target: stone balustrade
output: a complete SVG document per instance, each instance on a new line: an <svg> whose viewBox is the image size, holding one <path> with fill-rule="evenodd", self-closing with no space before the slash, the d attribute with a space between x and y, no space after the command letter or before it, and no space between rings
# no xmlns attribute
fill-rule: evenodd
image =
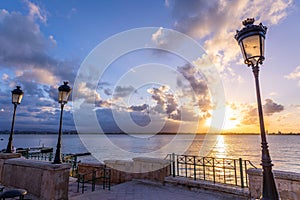
<svg viewBox="0 0 300 200"><path fill-rule="evenodd" d="M280 171L273 170L273 172L280 198L286 200L299 200L300 198L300 175L299 173ZM248 173L249 181L249 188L251 196L251 198L258 199L259 199L260 195L261 195L262 179L262 170L260 169L250 169L246 172Z"/></svg>

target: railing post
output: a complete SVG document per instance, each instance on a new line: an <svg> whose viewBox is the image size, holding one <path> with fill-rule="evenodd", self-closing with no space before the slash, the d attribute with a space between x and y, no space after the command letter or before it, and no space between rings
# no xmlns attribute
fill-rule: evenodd
<svg viewBox="0 0 300 200"><path fill-rule="evenodd" d="M243 169L243 165L242 158L239 158L240 173L241 184L241 188L244 188L244 184Z"/></svg>
<svg viewBox="0 0 300 200"><path fill-rule="evenodd" d="M205 167L205 157L201 158L203 159L203 164L202 162L203 166L203 176L204 180L206 180L206 176L205 172L206 174Z"/></svg>
<svg viewBox="0 0 300 200"><path fill-rule="evenodd" d="M248 180L247 167L247 163L246 162L248 161L244 160L244 167L246 174L245 172L246 183L246 187L248 187Z"/></svg>
<svg viewBox="0 0 300 200"><path fill-rule="evenodd" d="M175 153L172 153L172 159L171 157L172 161L172 169L173 173L172 174L174 178L175 176Z"/></svg>
<svg viewBox="0 0 300 200"><path fill-rule="evenodd" d="M213 158L212 157L213 161L213 181L215 185L215 159Z"/></svg>
<svg viewBox="0 0 300 200"><path fill-rule="evenodd" d="M176 155L176 159L177 167L177 176L181 175L179 173L179 168L178 155Z"/></svg>
<svg viewBox="0 0 300 200"><path fill-rule="evenodd" d="M226 185L226 169L225 160L223 157L223 170L224 182Z"/></svg>
<svg viewBox="0 0 300 200"><path fill-rule="evenodd" d="M193 156L194 161L193 159L194 165L194 180L196 180L196 156Z"/></svg>
<svg viewBox="0 0 300 200"><path fill-rule="evenodd" d="M184 155L185 159L185 177L188 177L187 172L187 157L188 156Z"/></svg>
<svg viewBox="0 0 300 200"><path fill-rule="evenodd" d="M77 192L79 192L80 185L80 181L81 177L79 173L77 176Z"/></svg>
<svg viewBox="0 0 300 200"><path fill-rule="evenodd" d="M237 174L236 169L237 171L236 164L236 160L234 158L234 168L235 180L235 184L237 187Z"/></svg>
<svg viewBox="0 0 300 200"><path fill-rule="evenodd" d="M50 151L49 157L49 161L52 161L53 155L52 151L51 153Z"/></svg>
<svg viewBox="0 0 300 200"><path fill-rule="evenodd" d="M84 193L84 189L85 185L84 187L85 179L85 175L82 175L82 193Z"/></svg>

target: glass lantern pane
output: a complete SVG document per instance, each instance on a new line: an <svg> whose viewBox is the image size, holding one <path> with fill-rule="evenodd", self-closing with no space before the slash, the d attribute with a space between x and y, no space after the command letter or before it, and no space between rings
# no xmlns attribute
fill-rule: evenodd
<svg viewBox="0 0 300 200"><path fill-rule="evenodd" d="M21 95L19 95L18 102L18 104L20 104L22 100L23 94Z"/></svg>
<svg viewBox="0 0 300 200"><path fill-rule="evenodd" d="M261 43L262 47L262 50L261 55L264 56L265 48L265 38L263 37L261 37L261 41L262 45Z"/></svg>
<svg viewBox="0 0 300 200"><path fill-rule="evenodd" d="M23 94L12 94L12 103L15 103L20 104L23 96Z"/></svg>
<svg viewBox="0 0 300 200"><path fill-rule="evenodd" d="M246 59L253 60L251 59L258 60L261 55L260 48L260 36L258 35L253 35L255 36L251 36L244 39L243 39L242 43L243 41L245 51L245 55Z"/></svg>
<svg viewBox="0 0 300 200"><path fill-rule="evenodd" d="M67 103L70 92L62 91L59 92L59 97L58 101L61 103Z"/></svg>
<svg viewBox="0 0 300 200"><path fill-rule="evenodd" d="M19 95L17 94L12 94L12 103L18 103Z"/></svg>

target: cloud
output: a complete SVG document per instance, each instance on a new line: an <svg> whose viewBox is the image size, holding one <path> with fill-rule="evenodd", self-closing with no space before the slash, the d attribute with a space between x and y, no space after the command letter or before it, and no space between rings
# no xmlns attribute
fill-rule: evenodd
<svg viewBox="0 0 300 200"><path fill-rule="evenodd" d="M33 3L28 0L24 0L24 1L27 5L29 10L29 16L31 19L35 19L36 18L40 20L44 23L48 22L47 21L47 16L45 11L40 8L40 7Z"/></svg>
<svg viewBox="0 0 300 200"><path fill-rule="evenodd" d="M129 110L134 111L139 111L139 112L147 110L149 107L149 105L145 104L140 105L134 106L134 105L129 107Z"/></svg>
<svg viewBox="0 0 300 200"><path fill-rule="evenodd" d="M152 33L152 38L151 38L153 42L155 42L157 46L163 46L167 44L167 41L165 40L166 38L164 34L163 33L163 29L161 26L153 35Z"/></svg>
<svg viewBox="0 0 300 200"><path fill-rule="evenodd" d="M57 45L57 41L55 40L53 35L50 35L49 37L49 41L50 40L52 44L56 46Z"/></svg>
<svg viewBox="0 0 300 200"><path fill-rule="evenodd" d="M162 86L158 88L155 87L147 90L148 93L151 94L152 99L156 102L156 106L153 108L151 109L155 112L161 114L166 114L169 119L180 120L180 111L179 106L175 97L174 94L170 93L170 90L168 86L162 85L164 86Z"/></svg>
<svg viewBox="0 0 300 200"><path fill-rule="evenodd" d="M5 80L3 81L8 80L9 76L9 75L4 73L2 76L2 80Z"/></svg>
<svg viewBox="0 0 300 200"><path fill-rule="evenodd" d="M241 21L250 16L255 18L257 21L266 23L268 26L277 24L287 16L288 10L293 4L293 0L259 0L253 1L249 0L241 1L234 1L212 0L208 1L204 0L191 0L187 1L175 0L169 0L165 3L170 10L175 21L174 26L176 29L193 37L202 39L204 47L213 63L217 66L220 72L226 71L229 66L229 63L238 60L240 53L237 44L233 37L236 31L241 25Z"/></svg>
<svg viewBox="0 0 300 200"><path fill-rule="evenodd" d="M108 96L112 95L112 92L110 88L106 88L105 90L104 88L104 93Z"/></svg>
<svg viewBox="0 0 300 200"><path fill-rule="evenodd" d="M208 88L206 82L206 81L201 73L193 66L189 64L187 64L181 67L177 67L178 72L181 73L188 82L190 85L189 87L183 86L181 87L185 88L189 88L192 89L188 91L189 95L193 96L195 95L196 97L195 102L196 100L197 104L202 112L207 112L211 107L210 102L210 98Z"/></svg>
<svg viewBox="0 0 300 200"><path fill-rule="evenodd" d="M300 86L300 65L298 66L294 69L294 71L289 74L285 76L284 77L290 80L294 80L298 79L298 86Z"/></svg>
<svg viewBox="0 0 300 200"><path fill-rule="evenodd" d="M25 70L21 70L18 72L15 73L19 74L15 77L20 81L25 82L29 80L35 80L36 84L42 84L55 85L58 81L56 76L51 72L46 69L40 68L34 68L36 69Z"/></svg>
<svg viewBox="0 0 300 200"><path fill-rule="evenodd" d="M24 67L30 65L34 66L38 65L42 65L47 66L56 62L52 59L46 54L47 42L42 33L40 32L39 25L26 16L24 16L20 13L14 12L10 13L4 10L0 10L0 49L1 53L0 60L0 64L3 65L15 67Z"/></svg>
<svg viewBox="0 0 300 200"><path fill-rule="evenodd" d="M250 125L257 124L258 122L258 114L257 105L255 104L244 104L238 106L242 108L241 112L242 114L242 118L241 123L245 125ZM281 112L284 110L284 106L275 102L271 99L267 99L266 98L265 103L263 106L263 112L264 116L268 116L269 117L276 113ZM238 109L238 107L235 108Z"/></svg>
<svg viewBox="0 0 300 200"><path fill-rule="evenodd" d="M99 93L95 90L91 89L91 88L86 82L82 82L80 83L79 83L77 88L73 88L78 91L76 91L77 97L78 99L82 98L88 103L94 104L96 102L100 102L102 99Z"/></svg>
<svg viewBox="0 0 300 200"><path fill-rule="evenodd" d="M265 102L266 102L263 106L264 114L268 116L269 116L277 112L280 112L284 110L284 106L276 103L272 100L270 99L266 99Z"/></svg>
<svg viewBox="0 0 300 200"><path fill-rule="evenodd" d="M185 79L184 83L181 79L177 79L177 87L175 91L170 91L170 89L167 85L163 85L158 87L149 88L147 91L155 102L157 104L151 108L151 112L164 115L165 114L168 119L180 121L196 121L200 119L204 120L210 115L211 105L210 97L206 81L202 74L192 65L187 64L177 68L177 70Z"/></svg>
<svg viewBox="0 0 300 200"><path fill-rule="evenodd" d="M0 65L10 70L28 71L32 71L31 74L35 71L39 71L43 70L44 72L48 71L47 74L52 74L57 77L57 82L59 79L68 80L73 80L76 72L74 69L78 64L73 61L61 61L51 57L48 53L50 47L56 42L51 34L47 39L40 30L39 24L28 16L22 14L17 12L9 12L5 10L0 10L0 53L1 51L0 60ZM53 79L53 76L49 77Z"/></svg>
<svg viewBox="0 0 300 200"><path fill-rule="evenodd" d="M130 86L117 86L114 90L113 96L115 96L113 97L117 99L120 98L125 97L129 95L133 92L135 91L134 87Z"/></svg>

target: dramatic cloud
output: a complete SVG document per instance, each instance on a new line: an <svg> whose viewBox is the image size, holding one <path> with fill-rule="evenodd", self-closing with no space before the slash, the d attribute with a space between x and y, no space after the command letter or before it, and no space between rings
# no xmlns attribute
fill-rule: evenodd
<svg viewBox="0 0 300 200"><path fill-rule="evenodd" d="M61 61L53 57L48 54L49 50L56 42L53 35L46 37L44 35L41 31L38 21L46 22L47 18L43 11L36 5L27 0L25 2L28 7L29 11L28 15L24 15L18 12L9 12L4 9L0 10L0 66L1 66L10 70L15 70L16 78L17 80L26 81L34 81L41 84L59 84L63 80L69 80L73 82L78 64L72 61Z"/></svg>
<svg viewBox="0 0 300 200"><path fill-rule="evenodd" d="M148 94L149 92L152 96L152 98L155 102L156 100L156 105L152 110L158 113L163 114L165 113L169 119L177 120L181 120L180 113L181 113L175 96L169 91L169 87L165 86L160 86L162 87L148 89Z"/></svg>
<svg viewBox="0 0 300 200"><path fill-rule="evenodd" d="M169 91L169 87L165 86L162 86L158 88L152 88L147 90L148 93L152 95L152 99L156 102L156 106L152 109L156 112L159 113L166 113L166 100L167 102L166 95L167 95Z"/></svg>
<svg viewBox="0 0 300 200"><path fill-rule="evenodd" d="M300 65L296 67L295 70L288 75L284 76L286 78L292 80L298 80L298 86L300 86Z"/></svg>
<svg viewBox="0 0 300 200"><path fill-rule="evenodd" d="M189 95L192 97L194 94L196 97L195 101L197 102L199 107L202 112L207 112L211 107L210 102L210 98L208 89L206 81L199 71L198 72L196 68L189 64L184 65L186 66L178 67L177 69L184 77L187 80L190 85L189 87L183 86L183 88L190 88Z"/></svg>
<svg viewBox="0 0 300 200"><path fill-rule="evenodd" d="M0 59L0 64L6 66L10 66L22 68L29 65L34 66L48 66L56 63L54 60L46 54L46 49L48 45L48 40L44 38L43 34L40 31L39 25L29 17L16 12L9 13L9 12L5 10L0 10L0 50L1 54Z"/></svg>
<svg viewBox="0 0 300 200"><path fill-rule="evenodd" d="M205 80L201 73L193 66L189 64L187 64L181 67L177 67L177 71L184 77L186 81L184 82L180 79L177 80L177 87L175 91L170 91L170 88L166 85L159 87L154 87L147 90L156 104L155 106L151 108L151 111L156 112L154 113L165 115L169 119L180 121L197 121L199 117L201 119L206 119L210 114L211 106L210 97L207 85Z"/></svg>
<svg viewBox="0 0 300 200"><path fill-rule="evenodd" d="M229 63L236 60L240 52L239 48L232 48L238 45L237 44L233 37L237 29L242 26L241 21L250 16L254 16L257 21L266 23L268 25L272 25L276 24L286 17L288 8L292 5L292 0L259 0L253 1L249 0L241 1L234 1L212 0L208 1L204 0L191 0L187 1L175 0L169 0L165 3L170 9L175 20L174 27L178 30L197 38L203 39L204 47L211 59L220 71L224 71L226 66L228 70L228 66Z"/></svg>

